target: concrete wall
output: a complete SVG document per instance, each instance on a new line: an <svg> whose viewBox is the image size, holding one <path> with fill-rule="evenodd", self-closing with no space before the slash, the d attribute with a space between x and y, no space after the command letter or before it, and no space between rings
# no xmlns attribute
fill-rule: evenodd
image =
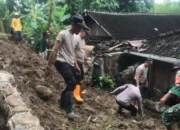
<svg viewBox="0 0 180 130"><path fill-rule="evenodd" d="M20 92L17 91L15 81L13 75L3 71L0 71L0 97L3 97L0 99L1 103L1 104L7 113L6 122L7 122L7 126L9 130L44 130L44 129L40 124L40 123L39 119L35 116L31 114L31 110L27 107L25 103L21 97Z"/></svg>

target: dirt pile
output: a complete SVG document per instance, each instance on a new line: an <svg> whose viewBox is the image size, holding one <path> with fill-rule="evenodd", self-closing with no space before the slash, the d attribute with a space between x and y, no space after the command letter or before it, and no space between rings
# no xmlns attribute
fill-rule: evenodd
<svg viewBox="0 0 180 130"><path fill-rule="evenodd" d="M127 111L120 115L116 113L118 107L115 102L113 97L108 94L108 93L98 89L85 86L84 87L87 91L87 95L84 95L85 102L82 104L76 104L75 109L76 113L81 117L77 120L72 122L67 120L65 112L59 108L58 103L59 96L65 86L64 81L56 71L55 68L49 76L45 76L45 71L47 62L38 57L38 55L33 52L31 48L26 45L15 45L6 39L0 39L0 68L11 73L15 76L18 90L22 93L23 100L24 100L28 107L32 109L32 114L36 115L40 120L41 125L47 130L109 130L120 130L118 129L127 130L163 130L165 129L161 122L160 115L151 113L145 110L145 118L150 120L145 122L141 121L133 121L129 115ZM45 86L52 91L52 95L50 99L45 101L40 98L37 93L35 88L39 85Z"/></svg>

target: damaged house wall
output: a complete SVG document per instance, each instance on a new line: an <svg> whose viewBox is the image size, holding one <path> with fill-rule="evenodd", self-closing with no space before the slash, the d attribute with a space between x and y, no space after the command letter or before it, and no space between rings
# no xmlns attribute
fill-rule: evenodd
<svg viewBox="0 0 180 130"><path fill-rule="evenodd" d="M149 68L148 77L150 92L149 96L153 99L158 99L164 95L174 83L175 71L170 70L174 67L173 63L169 63L169 62L162 61L155 59L153 59L153 65ZM130 66L136 64L134 63L142 64L146 59L151 57L132 55L133 54L124 53L123 55L119 56L118 63L118 72L122 72L123 70L127 69L127 66ZM131 78L133 81L134 74L135 74L134 72ZM126 81L125 83L127 83Z"/></svg>
<svg viewBox="0 0 180 130"><path fill-rule="evenodd" d="M154 63L149 70L149 77L148 75L150 90L150 98L158 98L165 94L174 83L175 71L170 70L173 68L177 61L180 62L180 23L180 15L162 14L154 14L132 13L118 13L98 12L88 11L84 13L86 24L90 27L93 35L89 38L95 37L102 40L106 40L110 37L122 43L125 41L134 40L150 40L145 43L144 42L142 47L137 46L137 43L133 43L136 47L131 47L129 50L127 46L124 47L127 49L128 53L124 52L123 47L119 46L116 50L114 48L110 53L102 51L99 55L103 55L104 69L99 69L105 74L109 75L114 78L115 81L118 82L117 77L119 73L124 72L131 71L132 74L135 69L137 63L143 63L146 58L153 58ZM131 23L136 23L136 27L135 25ZM101 43L100 42L93 42L95 43ZM145 24L147 26L141 26ZM133 76L130 77L133 78Z"/></svg>
<svg viewBox="0 0 180 130"><path fill-rule="evenodd" d="M153 66L152 64L151 77L150 75L151 81L150 87L153 88L151 93L157 97L159 98L167 92L175 82L175 74L177 70L179 69L180 65L180 30L178 29L173 31L161 34L156 38L154 39L148 40L141 48L145 50L140 53L132 52L132 55L137 55L145 57L151 56L150 57L155 60L154 61ZM173 69L175 66L177 69Z"/></svg>
<svg viewBox="0 0 180 130"><path fill-rule="evenodd" d="M154 59L153 64L151 68L150 77L151 75L150 80L150 84L152 96L158 98L158 99L162 97L165 93L167 93L170 88L174 83L175 79L175 71L170 70L173 68L173 64L171 63L164 62L155 60Z"/></svg>
<svg viewBox="0 0 180 130"><path fill-rule="evenodd" d="M132 83L132 81L134 77L136 67L141 64L147 59L145 58L149 58L147 54L147 56L140 56L122 52L117 52L115 53L109 53L104 55L103 58L104 64L102 64L100 65L105 67L104 68L100 70L104 72L103 73L112 77L116 83L116 86L119 86L125 83ZM153 64L149 69L148 75L149 85L150 90L149 97L152 99L158 99L164 95L170 88L174 83L174 79L176 71L172 71L171 69L173 68L174 64L172 63L159 60L153 58ZM122 81L122 74L120 77L118 77L121 72L126 73L130 73L130 75L123 77L126 79ZM128 70L129 67L134 67L133 70L131 68ZM130 70L132 72L126 72ZM101 59L102 61L102 56Z"/></svg>

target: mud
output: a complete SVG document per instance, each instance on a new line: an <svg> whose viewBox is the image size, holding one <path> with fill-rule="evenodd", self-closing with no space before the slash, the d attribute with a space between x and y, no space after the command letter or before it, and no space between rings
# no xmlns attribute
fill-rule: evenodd
<svg viewBox="0 0 180 130"><path fill-rule="evenodd" d="M47 130L120 130L165 130L165 128L161 122L161 114L153 113L145 109L145 120L139 119L136 121L132 120L129 113L125 111L121 114L117 114L118 107L115 102L114 98L106 92L102 90L95 88L90 87L84 84L82 88L87 90L87 94L83 96L85 102L82 104L75 104L75 111L79 116L78 120L72 122L67 119L64 111L59 108L58 102L59 96L65 86L64 81L54 68L50 75L45 76L45 71L47 62L41 59L38 55L33 52L31 48L26 45L16 45L12 43L5 38L0 39L0 68L13 74L16 78L16 80L18 91L20 91L24 101L28 107L32 109L32 114L37 116L40 120L41 125ZM42 100L38 95L35 88L38 85L42 85L48 87L52 92L52 97L48 100Z"/></svg>

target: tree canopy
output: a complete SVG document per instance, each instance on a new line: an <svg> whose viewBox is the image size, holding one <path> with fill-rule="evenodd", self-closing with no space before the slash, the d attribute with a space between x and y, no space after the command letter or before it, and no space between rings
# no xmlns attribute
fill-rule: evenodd
<svg viewBox="0 0 180 130"><path fill-rule="evenodd" d="M172 13L179 14L180 12L180 1L176 1L172 2L171 0L165 0L163 3L157 4L154 5L149 12L152 13Z"/></svg>

